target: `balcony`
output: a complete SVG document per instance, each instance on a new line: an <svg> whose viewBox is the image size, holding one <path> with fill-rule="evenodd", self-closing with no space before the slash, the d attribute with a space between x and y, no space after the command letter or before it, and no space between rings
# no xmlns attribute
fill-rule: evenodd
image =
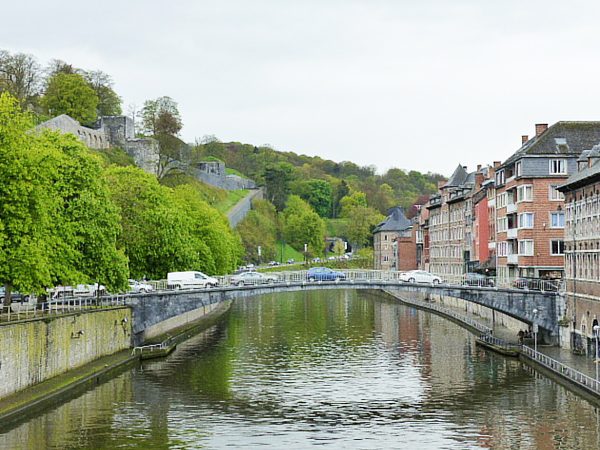
<svg viewBox="0 0 600 450"><path fill-rule="evenodd" d="M506 212L507 214L516 213L517 211L517 204L515 203L510 203L506 205Z"/></svg>
<svg viewBox="0 0 600 450"><path fill-rule="evenodd" d="M507 264L514 265L518 265L518 254L514 254L510 255L507 255Z"/></svg>
<svg viewBox="0 0 600 450"><path fill-rule="evenodd" d="M516 228L510 228L508 229L507 230L507 239L517 239L518 235L518 229Z"/></svg>

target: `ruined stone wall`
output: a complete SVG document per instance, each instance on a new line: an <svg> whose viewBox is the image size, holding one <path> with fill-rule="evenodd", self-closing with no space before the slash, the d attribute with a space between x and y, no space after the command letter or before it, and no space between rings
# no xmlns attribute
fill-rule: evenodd
<svg viewBox="0 0 600 450"><path fill-rule="evenodd" d="M110 147L110 141L103 129L95 129L82 126L78 122L67 115L63 114L41 124L34 128L37 130L49 129L63 133L63 134L70 133L79 138L87 147L95 149L105 149Z"/></svg>

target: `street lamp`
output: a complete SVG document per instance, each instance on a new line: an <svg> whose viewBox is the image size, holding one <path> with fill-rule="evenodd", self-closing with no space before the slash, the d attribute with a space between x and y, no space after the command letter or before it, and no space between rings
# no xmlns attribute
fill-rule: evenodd
<svg viewBox="0 0 600 450"><path fill-rule="evenodd" d="M534 349L537 354L537 338L538 326L536 322L536 319L538 311L537 309L533 309L532 314L533 312L534 318L533 324L534 342Z"/></svg>
<svg viewBox="0 0 600 450"><path fill-rule="evenodd" d="M598 352L599 336L600 326L596 324L593 328L594 333L596 341L595 353L596 379L597 381L598 379L598 363L599 361L598 356Z"/></svg>

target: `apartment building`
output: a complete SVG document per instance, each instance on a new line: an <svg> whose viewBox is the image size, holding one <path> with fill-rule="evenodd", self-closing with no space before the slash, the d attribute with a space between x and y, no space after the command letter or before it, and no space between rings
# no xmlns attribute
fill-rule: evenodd
<svg viewBox="0 0 600 450"><path fill-rule="evenodd" d="M564 270L564 233L565 225L564 196L556 187L565 183L571 174L576 173L578 156L585 150L590 149L600 141L600 122L559 122L549 128L547 124L536 124L536 135L531 139L523 135L521 148L495 170L495 190L497 275L502 283L520 276L540 278L562 278Z"/></svg>
<svg viewBox="0 0 600 450"><path fill-rule="evenodd" d="M494 169L488 166L482 169L481 166L478 166L475 183L475 190L472 195L472 244L471 259L469 267L469 271L479 271L491 275L495 274L496 265L495 256L495 225L496 221L495 210L495 184ZM496 163L498 166L502 163L498 162Z"/></svg>
<svg viewBox="0 0 600 450"><path fill-rule="evenodd" d="M416 244L413 234L413 222L406 218L402 207L393 207L388 210L386 219L373 231L374 237L374 270L407 270L416 269Z"/></svg>
<svg viewBox="0 0 600 450"><path fill-rule="evenodd" d="M459 164L450 178L445 184L440 183L437 194L432 196L426 208L429 212L428 232L429 236L429 271L446 279L461 277L468 269L468 264L470 260L471 243L467 244L471 237L471 195L475 185L475 172L469 174L464 166Z"/></svg>
<svg viewBox="0 0 600 450"><path fill-rule="evenodd" d="M566 292L566 316L569 320L572 347L582 349L589 353L594 351L594 339L599 331L593 328L599 325L600 307L600 145L596 145L589 150L584 151L577 161L578 169L558 190L565 195L565 230L564 241Z"/></svg>

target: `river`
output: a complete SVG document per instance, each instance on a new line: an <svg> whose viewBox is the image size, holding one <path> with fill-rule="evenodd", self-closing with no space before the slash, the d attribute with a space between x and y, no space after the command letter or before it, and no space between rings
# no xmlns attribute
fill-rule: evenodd
<svg viewBox="0 0 600 450"><path fill-rule="evenodd" d="M471 333L441 317L405 306L378 294L347 290L280 294L238 300L221 324L181 344L173 354L164 359L144 362L99 386L8 429L0 431L0 448L5 449L309 449L585 449L600 448L598 412L593 406L517 361L478 348Z"/></svg>

